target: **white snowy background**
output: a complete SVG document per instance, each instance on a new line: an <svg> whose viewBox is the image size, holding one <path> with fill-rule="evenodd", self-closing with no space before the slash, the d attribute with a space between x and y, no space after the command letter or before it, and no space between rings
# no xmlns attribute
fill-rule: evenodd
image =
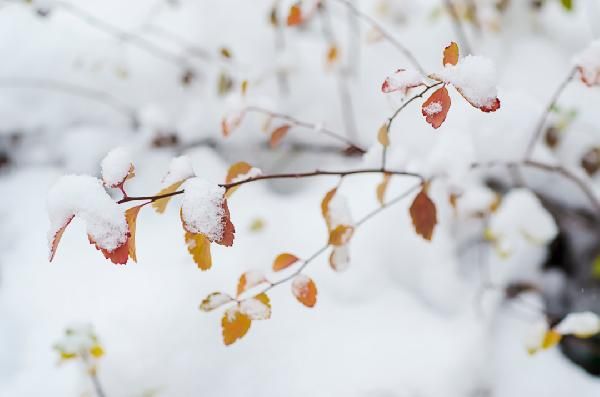
<svg viewBox="0 0 600 397"><path fill-rule="evenodd" d="M162 0L71 0L76 6L121 29L145 37L173 54L184 54L181 39L206 52L208 59L187 57L197 76L188 87L179 83L184 70L97 29L49 1L34 1L34 5L52 10L47 18L38 17L31 6L14 0L0 2L0 137L7 143L17 131L22 140L11 148L12 163L0 176L0 397L94 395L89 378L75 361L61 365L52 346L71 323L92 323L105 349L97 374L108 396L495 396L599 396L600 382L564 358L557 348L529 357L526 348L527 335L543 304L535 294L526 296L528 306L503 302L498 291L480 292L485 274L500 286L512 280L545 280L540 270L547 248L519 242L517 251L506 260L488 249L483 256L461 254L461 244L482 232L481 221L456 218L447 201L443 182L431 189L440 220L431 244L415 234L408 213L409 200L394 206L359 228L351 244L352 264L345 273L332 272L324 255L306 269L320 290L314 310L298 304L285 284L270 293L274 313L269 321L254 322L246 337L227 348L221 341L220 312L200 313L197 305L211 291L233 292L239 274L250 269L269 269L274 257L282 251L308 257L327 239L319 201L336 182L335 178L254 183L240 188L228 203L238 232L232 249L213 245L213 269L201 273L185 248L177 204L161 216L146 208L139 214L137 230L137 263L114 266L87 242L84 224L76 219L65 232L54 262L48 264L46 196L51 185L64 173L99 175L101 159L115 146L125 146L134 153L137 177L127 184L130 195L157 193L172 156L190 155L197 176L222 183L230 163L243 160L268 172L355 168L378 164L377 129L400 103L401 96L381 94L381 81L396 69L409 66L405 57L384 41L367 44L368 26L361 23L360 54L350 84L361 144L374 147L363 159L320 154L301 155L290 149L292 142L337 145L311 130L293 129L276 152L262 147L268 137L260 131L264 118L253 114L226 140L220 136L220 118L240 104L239 88L226 97L217 95L217 77L222 70L250 83L246 101L344 132L335 71L326 68L327 45L317 21L305 29L285 28L285 50L278 54L269 15L272 0L179 0L176 6ZM445 124L436 131L422 119L418 103L408 107L393 124L389 162L396 168L457 170L457 181L472 190L474 205L487 197L476 174L461 175L462 165L477 161L521 159L535 124L553 90L566 77L574 55L599 36L600 2L577 0L574 12L566 13L557 1L550 1L541 11L531 12L527 1L513 1L505 15L485 14L498 24L498 31L485 26L479 34L467 30L475 53L491 58L498 69L501 110L485 115L452 92L453 104ZM442 49L457 36L439 1L358 1L359 7L386 27L431 71L440 68ZM565 141L555 153L538 146L535 157L576 167L584 149L600 143L598 112L600 92L574 81L566 90L559 104L579 110ZM355 220L376 207L375 188L381 176L352 176L342 184ZM42 81L66 83L105 93L139 115L140 127L134 131L128 118L105 103L47 88ZM587 203L571 184L538 172L530 178L532 185L579 207ZM344 62L348 38L347 9L331 0L329 10ZM176 131L180 141L176 148L151 148L156 131ZM280 96L274 71L281 67L288 71L290 95ZM400 194L412 181L394 178L388 196ZM196 144L206 139L215 140L217 149ZM221 47L231 49L231 61L218 54ZM257 232L250 229L257 218L266 226ZM514 219L531 214L516 207ZM282 19L291 2L281 1ZM598 195L600 181L589 180Z"/></svg>

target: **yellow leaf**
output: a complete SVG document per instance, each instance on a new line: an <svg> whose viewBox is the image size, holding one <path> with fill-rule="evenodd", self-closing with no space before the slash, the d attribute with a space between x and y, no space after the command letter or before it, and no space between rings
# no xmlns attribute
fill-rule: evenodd
<svg viewBox="0 0 600 397"><path fill-rule="evenodd" d="M278 255L275 260L272 266L273 271L277 272L286 268L297 262L299 258L292 254L287 253L283 253L279 255Z"/></svg>
<svg viewBox="0 0 600 397"><path fill-rule="evenodd" d="M321 206L322 214L326 222L328 230L332 229L331 228L329 217L329 204L332 199L336 193L337 192L337 188L335 188L326 193L321 203Z"/></svg>
<svg viewBox="0 0 600 397"><path fill-rule="evenodd" d="M459 57L459 50L458 46L456 42L452 42L446 47L445 48L443 54L443 66L450 65L455 65L458 63Z"/></svg>
<svg viewBox="0 0 600 397"><path fill-rule="evenodd" d="M352 226L346 225L339 225L330 232L329 241L329 245L340 246L347 244L353 235L354 229Z"/></svg>
<svg viewBox="0 0 600 397"><path fill-rule="evenodd" d="M312 308L316 304L317 292L316 286L312 279L302 274L297 275L292 282L292 291L297 300L306 306Z"/></svg>
<svg viewBox="0 0 600 397"><path fill-rule="evenodd" d="M96 344L92 346L89 351L91 356L95 358L99 358L103 356L104 355L104 351L102 347L98 344Z"/></svg>
<svg viewBox="0 0 600 397"><path fill-rule="evenodd" d="M331 66L333 64L337 61L339 56L339 52L338 48L335 44L331 44L328 49L327 54L327 64Z"/></svg>
<svg viewBox="0 0 600 397"><path fill-rule="evenodd" d="M377 185L376 192L376 196L379 203L380 203L383 207L385 199L385 194L392 174L386 173L383 175L383 179L382 182Z"/></svg>
<svg viewBox="0 0 600 397"><path fill-rule="evenodd" d="M140 210L143 207L142 206L136 206L128 209L125 213L127 223L129 230L130 236L128 240L128 254L131 259L135 262L137 262L135 237L136 235L136 227L137 217Z"/></svg>
<svg viewBox="0 0 600 397"><path fill-rule="evenodd" d="M251 223L249 228L251 232L258 232L262 231L265 227L265 221L261 218L255 218Z"/></svg>
<svg viewBox="0 0 600 397"><path fill-rule="evenodd" d="M185 231L185 240L187 247L188 251L192 256L194 261L201 270L206 270L210 269L212 265L212 261L210 247L210 242L206 236L200 233L192 233Z"/></svg>
<svg viewBox="0 0 600 397"><path fill-rule="evenodd" d="M236 163L232 164L229 169L226 178L226 183L228 184L233 182L237 178L248 173L252 168L252 166L246 162L241 161ZM238 187L238 186L227 189L225 196L228 199Z"/></svg>
<svg viewBox="0 0 600 397"><path fill-rule="evenodd" d="M164 213L169 202L172 197L173 196L169 197L163 198L157 200L152 203L152 207L156 210L156 212L160 214ZM173 193L177 191L182 184L183 184L184 180L174 183L158 192L157 195L163 195Z"/></svg>
<svg viewBox="0 0 600 397"><path fill-rule="evenodd" d="M238 296L247 290L267 281L263 273L260 271L251 270L244 273L240 276L237 287L237 294Z"/></svg>
<svg viewBox="0 0 600 397"><path fill-rule="evenodd" d="M239 307L235 307L225 311L221 323L223 340L225 345L230 345L245 335L251 326L251 319L246 315L240 312Z"/></svg>
<svg viewBox="0 0 600 397"><path fill-rule="evenodd" d="M276 148L287 133L291 127L291 126L286 124L279 127L272 131L271 136L269 142L271 148Z"/></svg>
<svg viewBox="0 0 600 397"><path fill-rule="evenodd" d="M557 332L553 330L548 330L544 336L544 338L541 345L542 349L548 349L553 347L559 343L562 337L562 335Z"/></svg>
<svg viewBox="0 0 600 397"><path fill-rule="evenodd" d="M245 96L248 88L248 82L247 80L243 80L241 84L241 90L242 96Z"/></svg>
<svg viewBox="0 0 600 397"><path fill-rule="evenodd" d="M377 138L379 143L384 147L388 147L390 143L389 137L388 124L384 123L380 128L378 132Z"/></svg>

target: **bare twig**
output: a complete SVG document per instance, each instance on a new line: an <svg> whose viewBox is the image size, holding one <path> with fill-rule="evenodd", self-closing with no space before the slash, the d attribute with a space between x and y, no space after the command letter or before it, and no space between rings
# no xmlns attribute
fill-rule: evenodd
<svg viewBox="0 0 600 397"><path fill-rule="evenodd" d="M81 356L84 364L92 382L95 392L97 397L106 397L106 394L98 378L97 373L97 369L95 364L91 363L87 354L82 354Z"/></svg>

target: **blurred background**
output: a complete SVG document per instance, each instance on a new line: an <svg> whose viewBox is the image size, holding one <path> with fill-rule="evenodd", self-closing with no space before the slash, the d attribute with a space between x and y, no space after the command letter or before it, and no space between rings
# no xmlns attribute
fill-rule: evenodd
<svg viewBox="0 0 600 397"><path fill-rule="evenodd" d="M92 324L105 353L97 365L97 378L107 396L482 396L600 396L600 340L564 338L560 347L528 356L525 340L532 325L542 317L557 320L571 311L600 312L600 215L573 183L550 173L524 169L517 177L503 168L463 174L464 163L520 160L547 101L569 72L575 55L600 36L600 0L325 0L320 11L299 26L285 26L292 0L69 0L0 0L0 338L0 396L95 396L96 391L84 364L62 360L52 347L72 324ZM189 155L198 176L220 184L232 163L244 160L268 173L377 166L381 150L376 140L378 129L402 102L402 94L382 95L381 82L396 70L412 66L404 53L385 40L378 29L352 11L356 7L411 51L427 70L440 69L442 49L451 41L458 41L461 52L487 56L496 64L501 110L486 115L453 94L453 106L443 127L435 131L424 121L417 104L400 114L391 132L390 167L430 172L443 168L471 199L453 210L446 197L447 185L432 187L439 223L432 243L414 234L405 202L390 208L364 225L352 241L350 269L340 274L332 271L323 255L307 271L319 286L319 302L312 311L298 304L286 285L272 291L273 318L255 323L246 338L227 348L221 341L220 313L201 313L197 306L210 291L234 291L238 276L248 269L269 269L276 254L289 251L308 258L328 237L320 211L321 197L338 182L335 178L269 181L244 185L228 203L237 231L234 248L213 246L213 269L201 273L187 253L176 204L163 215L141 211L137 227L138 263L115 267L86 242L84 224L75 220L64 235L55 260L48 264L46 193L62 174L99 175L101 159L114 147L125 146L134 154L137 177L127 184L130 195L155 194L173 156ZM570 168L600 196L600 90L573 81L552 110L534 158ZM510 255L502 255L483 238L489 218L473 215L478 208L520 187L534 193L557 224L557 235L547 244L520 242ZM269 147L269 117L255 111L226 138L222 134L222 118L237 114L248 105L307 121L313 128L292 128L277 149ZM378 206L374 189L382 177L370 174L345 180L341 188L356 219ZM318 131L330 128L369 150L363 156ZM411 182L400 179L389 186L389 198L401 193ZM316 10L316 0L302 0L302 10Z"/></svg>

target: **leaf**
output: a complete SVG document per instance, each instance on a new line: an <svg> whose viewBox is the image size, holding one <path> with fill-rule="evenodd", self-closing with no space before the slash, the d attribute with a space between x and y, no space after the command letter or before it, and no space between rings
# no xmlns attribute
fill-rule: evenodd
<svg viewBox="0 0 600 397"><path fill-rule="evenodd" d="M232 54L230 50L226 47L221 47L219 50L220 53L223 58L230 59L232 58Z"/></svg>
<svg viewBox="0 0 600 397"><path fill-rule="evenodd" d="M213 310L221 306L235 300L229 295L221 292L213 292L206 297L201 303L199 308L203 311L208 312Z"/></svg>
<svg viewBox="0 0 600 397"><path fill-rule="evenodd" d="M560 0L561 2L561 4L565 10L570 11L574 10L573 9L573 1L571 0Z"/></svg>
<svg viewBox="0 0 600 397"><path fill-rule="evenodd" d="M432 125L432 127L436 129L440 127L445 120L451 105L451 100L448 94L448 92L445 86L443 86L432 94L422 105L422 113L428 123Z"/></svg>
<svg viewBox="0 0 600 397"><path fill-rule="evenodd" d="M279 127L272 131L271 136L269 142L271 148L276 148L287 133L291 127L291 126L286 124Z"/></svg>
<svg viewBox="0 0 600 397"><path fill-rule="evenodd" d="M135 236L136 238L136 229L137 217L139 212L143 205L132 207L126 210L125 215L130 235L128 241L128 254L131 259L135 262L137 262Z"/></svg>
<svg viewBox="0 0 600 397"><path fill-rule="evenodd" d="M234 129L235 130L240 125L245 115L244 111L234 113L227 115L222 119L221 124L222 134L224 137L228 137Z"/></svg>
<svg viewBox="0 0 600 397"><path fill-rule="evenodd" d="M352 226L346 225L339 225L330 232L329 241L329 245L339 246L347 244L353 235L354 229Z"/></svg>
<svg viewBox="0 0 600 397"><path fill-rule="evenodd" d="M388 185L391 178L391 174L387 173L384 173L382 182L381 182L377 185L376 192L376 196L378 201L381 206L383 206L385 201L385 194L387 190Z"/></svg>
<svg viewBox="0 0 600 397"><path fill-rule="evenodd" d="M229 169L226 178L226 182L227 184L231 183L239 177L244 175L248 173L252 168L252 167L249 163L241 161L236 163L232 164ZM229 198L238 187L236 186L228 189L225 194L225 197Z"/></svg>
<svg viewBox="0 0 600 397"><path fill-rule="evenodd" d="M592 266L592 277L596 279L600 279L600 255L598 255L594 260Z"/></svg>
<svg viewBox="0 0 600 397"><path fill-rule="evenodd" d="M224 213L223 217L221 221L223 225L223 233L221 239L215 242L220 245L227 246L232 246L234 241L235 233L235 228L233 224L230 219L230 214L227 203L227 199L224 199L223 204Z"/></svg>
<svg viewBox="0 0 600 397"><path fill-rule="evenodd" d="M443 54L443 66L450 65L455 65L458 63L459 57L459 48L456 42L452 42L444 49Z"/></svg>
<svg viewBox="0 0 600 397"><path fill-rule="evenodd" d="M287 268L298 261L300 259L299 258L292 254L287 253L283 253L279 255L278 255L275 260L272 266L272 270L276 272Z"/></svg>
<svg viewBox="0 0 600 397"><path fill-rule="evenodd" d="M297 4L292 5L289 11L289 13L287 17L287 25L290 26L295 26L300 25L303 21L302 13L300 5L300 3L295 3Z"/></svg>
<svg viewBox="0 0 600 397"><path fill-rule="evenodd" d="M349 249L348 245L342 245L344 246L335 247L333 248L329 258L329 263L331 268L337 272L341 272L347 269L350 262Z"/></svg>
<svg viewBox="0 0 600 397"><path fill-rule="evenodd" d="M92 238L89 234L88 237L89 243L94 245L97 249L101 251L106 259L109 259L112 263L117 264L126 264L129 257L129 247L128 240L122 244L118 247L111 251L101 248L98 245Z"/></svg>
<svg viewBox="0 0 600 397"><path fill-rule="evenodd" d="M380 128L378 132L377 138L379 143L385 148L389 146L390 142L389 137L388 123L386 121Z"/></svg>
<svg viewBox="0 0 600 397"><path fill-rule="evenodd" d="M58 229L54 234L53 238L52 239L50 253L49 258L49 260L51 263L56 253L57 248L59 243L66 228L70 223L74 217L74 215L73 215L68 218L68 219L63 226Z"/></svg>
<svg viewBox="0 0 600 397"><path fill-rule="evenodd" d="M424 186L422 190L416 196L409 210L413 225L414 225L415 231L425 239L431 242L434 228L437 223L437 217L435 204L432 201L427 194L427 186Z"/></svg>
<svg viewBox="0 0 600 397"><path fill-rule="evenodd" d="M228 93L232 90L234 83L232 78L227 72L223 71L219 74L217 84L217 93L222 96Z"/></svg>
<svg viewBox="0 0 600 397"><path fill-rule="evenodd" d="M237 287L237 296L241 295L241 294L250 289L258 285L267 281L264 275L261 271L252 270L244 273L240 276Z"/></svg>
<svg viewBox="0 0 600 397"><path fill-rule="evenodd" d="M241 92L242 96L245 96L247 92L248 86L248 82L247 80L243 80L241 84Z"/></svg>
<svg viewBox="0 0 600 397"><path fill-rule="evenodd" d="M268 297L265 293L261 293L252 298L247 299L241 302L240 307L240 312L246 315L252 320L263 320L271 318L271 308L270 301Z"/></svg>
<svg viewBox="0 0 600 397"><path fill-rule="evenodd" d="M500 108L501 104L500 100L497 98L495 98L488 103L488 104L481 106L477 104L471 99L467 96L465 95L463 90L459 87L454 86L456 89L466 101L474 107L482 111L487 113L492 112L494 112Z"/></svg>
<svg viewBox="0 0 600 397"><path fill-rule="evenodd" d="M152 203L152 207L154 208L156 212L160 214L164 213L168 204L172 197L172 196L163 198L156 200ZM163 189L156 194L157 196L160 195L170 194L176 192L179 188L184 182L184 180L174 183Z"/></svg>
<svg viewBox="0 0 600 397"><path fill-rule="evenodd" d="M221 320L223 341L225 345L230 345L245 335L248 331L251 325L251 319L246 315L240 312L239 305L226 311Z"/></svg>
<svg viewBox="0 0 600 397"><path fill-rule="evenodd" d="M103 356L104 354L104 350L101 345L97 344L95 344L91 346L89 350L90 355L96 359L97 359Z"/></svg>
<svg viewBox="0 0 600 397"><path fill-rule="evenodd" d="M187 247L188 251L192 256L194 261L201 270L204 271L210 269L212 265L212 260L210 248L210 242L206 236L200 233L191 233L185 230L185 240Z"/></svg>
<svg viewBox="0 0 600 397"><path fill-rule="evenodd" d="M553 330L548 330L545 334L541 346L541 348L545 350L553 347L557 345L560 341L562 337L562 335L557 332Z"/></svg>
<svg viewBox="0 0 600 397"><path fill-rule="evenodd" d="M321 203L321 207L323 218L324 218L327 225L328 230L330 230L331 229L329 212L329 204L331 200L337 192L337 188L333 188L333 189L327 192L323 199Z"/></svg>
<svg viewBox="0 0 600 397"><path fill-rule="evenodd" d="M383 93L400 92L406 95L410 89L424 85L424 78L422 74L416 70L398 69L393 75L387 76L382 84L381 89Z"/></svg>
<svg viewBox="0 0 600 397"><path fill-rule="evenodd" d="M338 59L339 57L339 52L338 48L335 44L331 44L328 49L326 59L329 66L333 65Z"/></svg>
<svg viewBox="0 0 600 397"><path fill-rule="evenodd" d="M312 279L303 274L298 274L294 279L292 283L292 292L298 301L306 306L311 308L315 306L317 297L317 290L315 285Z"/></svg>

